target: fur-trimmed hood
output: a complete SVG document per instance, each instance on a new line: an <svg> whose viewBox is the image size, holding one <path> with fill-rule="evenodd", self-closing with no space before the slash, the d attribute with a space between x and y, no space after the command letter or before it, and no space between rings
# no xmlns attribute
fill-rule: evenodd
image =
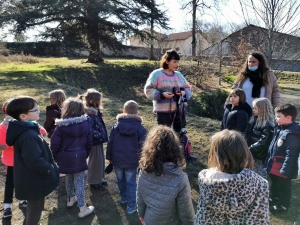
<svg viewBox="0 0 300 225"><path fill-rule="evenodd" d="M87 116L85 115L81 115L83 116L75 117L70 117L62 119L56 119L55 121L55 125L57 125L59 127L64 126L68 126L72 124L81 123L87 120Z"/></svg>
<svg viewBox="0 0 300 225"><path fill-rule="evenodd" d="M118 114L116 117L117 120L122 119L135 119L141 122L143 121L142 118L141 116L140 118L140 116L136 114L132 114L122 113L123 114Z"/></svg>
<svg viewBox="0 0 300 225"><path fill-rule="evenodd" d="M129 136L136 134L136 132L140 129L141 125L142 119L139 115L135 114L131 114L121 113L123 114L118 114L116 118L117 118L118 122L115 125L115 127L117 127L122 135Z"/></svg>
<svg viewBox="0 0 300 225"><path fill-rule="evenodd" d="M200 189L200 197L206 207L211 208L216 212L223 213L229 213L234 216L236 214L244 212L250 205L255 204L260 200L260 196L261 192L265 191L265 194L268 190L268 183L262 178L254 172L245 168L239 173L236 177L228 179L215 179L207 178L207 174L208 170L202 170L199 174L198 178L199 182Z"/></svg>
<svg viewBox="0 0 300 225"><path fill-rule="evenodd" d="M99 110L93 107L88 107L86 105L84 109L86 114L97 115Z"/></svg>
<svg viewBox="0 0 300 225"><path fill-rule="evenodd" d="M15 120L14 118L8 115L7 114L2 123L2 124L7 125L8 125L9 122Z"/></svg>

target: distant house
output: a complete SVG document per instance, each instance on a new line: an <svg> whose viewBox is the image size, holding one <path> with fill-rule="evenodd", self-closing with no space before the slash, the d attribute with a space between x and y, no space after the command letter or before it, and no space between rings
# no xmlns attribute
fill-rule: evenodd
<svg viewBox="0 0 300 225"><path fill-rule="evenodd" d="M192 44L191 46L192 38L192 33L193 32L189 31L187 32L173 33L168 35L160 34L162 33L155 32L156 35L158 40L154 41L153 46L154 44L154 48L158 48L161 49L161 53L162 53L169 49L175 49L179 54L184 55L188 55L186 56L192 55ZM199 29L197 32L196 30L196 43L197 41L196 50L196 54L200 54L203 49L207 48L210 44L203 34ZM140 40L137 35L130 37L130 45L132 46L149 48L151 42L146 40ZM145 32L149 32L149 30L145 30Z"/></svg>
<svg viewBox="0 0 300 225"><path fill-rule="evenodd" d="M238 54L241 51L247 51L257 50L267 54L269 50L268 47L269 34L269 30L264 28L253 25L249 25L231 34L219 42L203 50L204 55L217 55L230 56ZM271 52L272 59L279 59L292 60L300 58L300 37L278 32L273 32L273 43L272 47Z"/></svg>

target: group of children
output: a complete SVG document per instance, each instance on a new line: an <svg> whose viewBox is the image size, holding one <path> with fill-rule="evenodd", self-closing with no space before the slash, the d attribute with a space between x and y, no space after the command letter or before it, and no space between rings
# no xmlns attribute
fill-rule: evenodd
<svg viewBox="0 0 300 225"><path fill-rule="evenodd" d="M230 102L226 106L221 126L221 130L225 129L236 130L242 133L246 141L254 159L254 171L267 180L267 173L271 182L269 206L271 212L287 212L290 206L291 192L291 179L297 178L298 174L298 160L300 149L300 124L295 121L297 114L297 108L292 104L285 104L278 106L273 110L271 103L267 98L257 98L253 100L252 107L252 116L250 113L251 108L246 101L245 92L239 88L234 88L230 93L228 98Z"/></svg>
<svg viewBox="0 0 300 225"><path fill-rule="evenodd" d="M25 224L30 225L38 224L44 205L45 196L55 190L59 182L59 173L66 175L67 208L71 208L77 203L80 218L88 216L96 209L92 206L87 206L85 199L85 173L87 169L87 182L92 189L103 190L107 184L104 175L106 158L114 167L120 196L119 204L127 204L126 214L132 214L137 211L143 225L160 224L269 224L269 210L273 212L286 212L290 206L291 190L291 180L297 177L298 160L300 145L300 125L296 122L297 110L293 104L284 104L275 108L275 126L273 107L267 98L254 99L252 107L246 102L246 95L242 89L236 88L230 92L221 125L221 130L212 137L208 161L208 168L199 172L199 197L196 214L193 207L190 183L187 175L183 170L186 166L182 148L177 135L186 124L170 127L176 120L177 109L183 101L177 106L173 96L187 99L191 97L190 86L180 73L173 72L178 66L179 56L174 50L165 54L162 59L162 69L154 71L149 77L145 86L145 95L154 101L154 110L157 114L158 126L153 127L147 135L142 123L142 119L138 114L138 104L131 99L124 104L123 113L117 115L117 120L108 136L101 112L102 104L101 93L93 89L89 89L82 95L72 98L67 98L63 90L50 91L50 104L46 109L46 119L44 126L50 139L50 145L43 138L46 134L45 130L36 122L39 118L39 108L37 103L32 97L22 96L9 100L1 107L6 116L0 127L0 149L3 150L2 161L6 166L7 171L6 175L3 218L12 217L11 207L14 188L16 198L22 200L19 205L23 208L27 206ZM175 83L185 87L177 91L170 89ZM270 197L267 177L267 172L271 181ZM105 157L103 146L107 141L107 149ZM137 168L140 169L137 182ZM162 86L156 86L160 82Z"/></svg>

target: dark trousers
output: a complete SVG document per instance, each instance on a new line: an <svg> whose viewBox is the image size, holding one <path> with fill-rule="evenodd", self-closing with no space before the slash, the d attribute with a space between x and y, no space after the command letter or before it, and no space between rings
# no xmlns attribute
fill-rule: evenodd
<svg viewBox="0 0 300 225"><path fill-rule="evenodd" d="M272 174L269 174L270 180L271 178L271 183L270 194L272 199L276 199L276 197L279 201L279 204L285 207L289 207L290 206L291 192L291 179L285 178L280 177Z"/></svg>
<svg viewBox="0 0 300 225"><path fill-rule="evenodd" d="M25 225L38 225L41 217L42 212L44 208L44 202L45 198L39 198L41 199L29 200L28 199L28 204L26 210Z"/></svg>
<svg viewBox="0 0 300 225"><path fill-rule="evenodd" d="M157 116L157 121L158 125L165 125L171 127L173 120L174 114L176 113L159 113L158 111Z"/></svg>
<svg viewBox="0 0 300 225"><path fill-rule="evenodd" d="M4 203L12 203L13 201L14 186L13 173L13 167L11 166L7 166L6 171L6 177L5 186L4 199Z"/></svg>

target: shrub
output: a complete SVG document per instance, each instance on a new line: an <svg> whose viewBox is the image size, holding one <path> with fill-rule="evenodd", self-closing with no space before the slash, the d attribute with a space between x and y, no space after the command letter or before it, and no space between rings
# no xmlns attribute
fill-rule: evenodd
<svg viewBox="0 0 300 225"><path fill-rule="evenodd" d="M210 92L203 92L193 95L192 99L191 99L189 104L192 112L197 115L211 118L221 120L224 112L224 104L228 96L228 92L225 91L220 89Z"/></svg>
<svg viewBox="0 0 300 225"><path fill-rule="evenodd" d="M39 59L38 58L31 55L18 54L14 54L12 55L4 56L0 55L0 63L19 62L17 63L27 63L31 64L34 63L38 63L39 61Z"/></svg>
<svg viewBox="0 0 300 225"><path fill-rule="evenodd" d="M234 83L235 79L236 81L236 76L229 75L225 75L227 76L224 76L224 80L228 82L229 83Z"/></svg>

